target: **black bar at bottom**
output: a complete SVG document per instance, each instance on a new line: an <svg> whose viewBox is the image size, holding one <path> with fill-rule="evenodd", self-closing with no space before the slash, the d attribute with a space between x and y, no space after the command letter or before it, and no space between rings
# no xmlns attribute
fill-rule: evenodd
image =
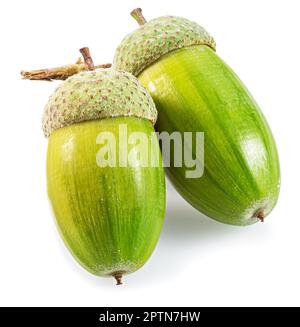
<svg viewBox="0 0 300 327"><path fill-rule="evenodd" d="M263 323L273 323L286 325L290 321L295 325L299 324L300 308L214 308L180 307L148 307L130 308L126 307L122 308L56 308L0 308L0 325L5 326L5 321L9 321L9 325L16 324L26 324L42 326L44 323L54 325L60 325L64 322L71 324L82 324L82 326L116 326L120 327L125 326L149 326L153 325L164 326L211 326L216 323L227 324L240 327L244 324L260 325Z"/></svg>

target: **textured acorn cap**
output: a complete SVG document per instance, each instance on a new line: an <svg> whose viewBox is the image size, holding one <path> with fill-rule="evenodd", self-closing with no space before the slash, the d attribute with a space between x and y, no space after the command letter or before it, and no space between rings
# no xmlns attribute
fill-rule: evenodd
<svg viewBox="0 0 300 327"><path fill-rule="evenodd" d="M148 119L154 124L157 118L157 112L153 100L147 91L134 76L128 73L118 71L111 69L99 69L99 70L83 72L75 75L69 78L58 87L50 97L44 111L43 120L43 132L47 138L54 130L76 123L92 120L124 116L133 116Z"/></svg>
<svg viewBox="0 0 300 327"><path fill-rule="evenodd" d="M216 46L214 39L206 32L206 30L196 23L184 18L169 16L163 16L150 21L125 37L122 42L117 48L113 64L116 69L118 69L129 72L136 76L147 67L164 55L174 50L195 45L206 45L215 50Z"/></svg>

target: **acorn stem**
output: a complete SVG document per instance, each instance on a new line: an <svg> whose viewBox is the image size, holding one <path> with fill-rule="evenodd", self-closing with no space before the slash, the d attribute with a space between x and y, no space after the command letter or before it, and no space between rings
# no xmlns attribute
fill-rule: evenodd
<svg viewBox="0 0 300 327"><path fill-rule="evenodd" d="M85 62L87 65L89 70L91 71L95 70L95 67L91 56L90 51L88 47L84 47L79 50L83 57Z"/></svg>
<svg viewBox="0 0 300 327"><path fill-rule="evenodd" d="M258 218L261 222L265 222L264 221L265 216L264 211L263 209L259 209L256 214L255 217Z"/></svg>
<svg viewBox="0 0 300 327"><path fill-rule="evenodd" d="M145 25L147 22L145 18L142 13L142 9L140 8L135 8L135 9L130 12L132 13L130 13L133 18L137 21L140 26Z"/></svg>
<svg viewBox="0 0 300 327"><path fill-rule="evenodd" d="M116 273L112 276L114 277L116 281L116 285L120 285L124 284L122 282L122 277L123 277L122 273Z"/></svg>
<svg viewBox="0 0 300 327"><path fill-rule="evenodd" d="M86 63L82 62L81 57L75 64L71 64L63 66L46 69L42 69L29 71L21 71L21 74L24 79L33 80L43 80L47 81L58 80L65 80L69 77L81 72L90 70L89 69ZM110 68L112 64L107 64L97 65L94 67L95 69L104 68Z"/></svg>

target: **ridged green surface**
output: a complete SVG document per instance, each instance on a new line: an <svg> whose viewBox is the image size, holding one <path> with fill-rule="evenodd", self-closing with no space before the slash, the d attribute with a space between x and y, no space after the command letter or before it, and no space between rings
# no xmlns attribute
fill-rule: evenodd
<svg viewBox="0 0 300 327"><path fill-rule="evenodd" d="M137 270L147 261L154 249L159 237L163 222L165 203L165 191L164 172L162 167L124 167L99 167L96 162L96 156L101 146L95 142L100 132L111 132L116 137L118 150L119 124L126 124L128 134L132 132L143 132L149 137L154 130L150 121L133 117L120 117L93 121L76 124L54 131L49 138L47 165L48 192L58 227L63 239L73 255L81 265L94 274L105 276L112 275L117 272L125 274ZM155 146L159 152L158 142Z"/></svg>
<svg viewBox="0 0 300 327"><path fill-rule="evenodd" d="M199 45L173 51L162 57L143 71L138 77L151 94L158 110L158 120L156 126L157 131L205 132L205 164L204 175L198 179L185 179L185 168L170 167L167 172L171 180L181 195L196 208L205 214L221 222L238 225L248 225L259 220L254 217L258 210L263 209L265 216L271 211L277 201L279 190L280 178L278 157L275 143L267 123L258 106L243 84L231 69L207 46Z"/></svg>

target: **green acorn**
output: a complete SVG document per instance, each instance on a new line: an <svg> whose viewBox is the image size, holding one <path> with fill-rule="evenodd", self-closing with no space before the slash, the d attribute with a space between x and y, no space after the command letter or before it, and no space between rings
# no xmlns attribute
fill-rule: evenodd
<svg viewBox="0 0 300 327"><path fill-rule="evenodd" d="M248 225L264 219L271 211L277 202L280 184L279 162L275 143L269 127L260 109L246 88L230 67L219 58L215 51L216 45L213 39L201 26L184 18L167 16L146 22L139 8L131 12L140 24L140 28L127 36L117 48L113 65L117 69L127 71L135 75L149 91L158 109L158 121L155 127L160 132L204 132L205 148L204 175L200 178L186 178L185 172L190 167L175 167L171 157L171 164L167 171L170 179L180 194L192 205L206 215L224 223L239 225ZM194 159L197 153L194 148L189 148Z"/></svg>
<svg viewBox="0 0 300 327"><path fill-rule="evenodd" d="M82 72L69 78L59 86L49 100L45 108L43 120L43 132L49 138L47 158L47 171L48 193L61 236L74 257L82 266L95 275L104 276L114 276L119 284L123 275L134 272L144 265L154 250L162 228L165 206L165 189L164 172L161 161L159 145L153 127L157 117L155 106L147 91L132 74L109 69L100 69L93 71ZM157 157L158 165L152 166L146 151L143 166L140 158L135 156L134 144L130 144L124 150L123 145L126 140L122 128L126 128L128 138L134 133L143 134L146 144L151 144L152 150ZM130 165L124 161L131 152ZM104 141L107 134L115 142ZM106 142L102 148L101 143ZM116 166L110 164L116 162Z"/></svg>

